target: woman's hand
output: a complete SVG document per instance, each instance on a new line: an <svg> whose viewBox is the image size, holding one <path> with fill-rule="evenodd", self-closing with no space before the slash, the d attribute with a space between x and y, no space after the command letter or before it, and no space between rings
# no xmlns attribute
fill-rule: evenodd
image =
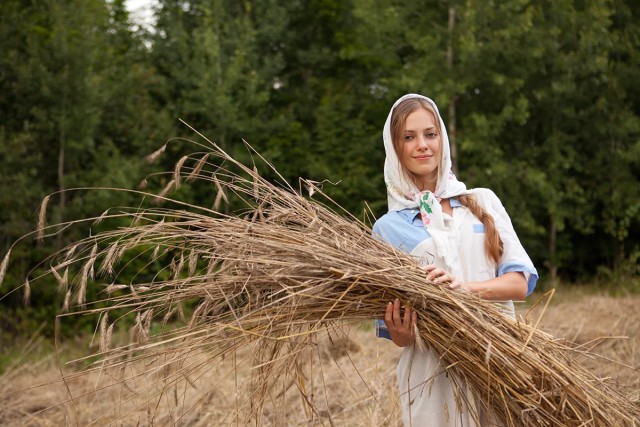
<svg viewBox="0 0 640 427"><path fill-rule="evenodd" d="M457 289L461 290L468 291L464 285L464 283L459 282L457 278L447 271L432 264L427 266L423 268L427 273L427 279L428 279L437 284L447 284L450 289Z"/></svg>
<svg viewBox="0 0 640 427"><path fill-rule="evenodd" d="M385 324L391 336L392 340L397 346L404 347L413 344L415 341L415 327L417 320L417 314L408 305L404 307L404 316L401 315L400 304L399 298L393 302L389 302L386 309L385 316Z"/></svg>

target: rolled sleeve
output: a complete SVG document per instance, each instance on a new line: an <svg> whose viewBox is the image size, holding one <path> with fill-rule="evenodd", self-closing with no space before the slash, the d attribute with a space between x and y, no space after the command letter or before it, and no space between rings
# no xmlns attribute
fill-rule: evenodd
<svg viewBox="0 0 640 427"><path fill-rule="evenodd" d="M500 264L498 268L498 276L504 275L505 273L512 272L520 272L524 273L527 280L527 296L531 294L535 288L538 278L538 274L536 269L532 265L528 265L515 263L507 263L505 264Z"/></svg>

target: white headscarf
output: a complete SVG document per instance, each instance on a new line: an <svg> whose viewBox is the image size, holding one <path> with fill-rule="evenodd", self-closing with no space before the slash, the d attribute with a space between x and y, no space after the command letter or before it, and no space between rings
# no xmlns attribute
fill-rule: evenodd
<svg viewBox="0 0 640 427"><path fill-rule="evenodd" d="M383 132L383 137L386 156L384 168L385 183L387 187L388 205L389 211L395 211L410 208L416 208L420 209L423 224L433 239L439 254L443 257L448 265L448 230L445 226L440 200L471 193L463 182L458 181L451 169L451 162L449 142L445 126L435 103L430 99L418 94L407 94L398 99L392 107L385 124ZM394 109L403 101L411 98L418 98L426 100L433 108L439 120L441 149L441 161L439 168L435 193L428 191L420 192L413 181L409 180L403 172L401 165L393 145L391 130L391 120Z"/></svg>

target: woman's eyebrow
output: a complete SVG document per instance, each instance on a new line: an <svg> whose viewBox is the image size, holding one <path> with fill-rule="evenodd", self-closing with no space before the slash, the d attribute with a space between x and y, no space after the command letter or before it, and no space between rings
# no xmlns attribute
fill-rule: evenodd
<svg viewBox="0 0 640 427"><path fill-rule="evenodd" d="M438 129L434 126L432 127L430 127L422 129L423 130L436 130ZM405 129L405 132L415 132L418 130L412 129ZM420 130L419 128L418 131Z"/></svg>

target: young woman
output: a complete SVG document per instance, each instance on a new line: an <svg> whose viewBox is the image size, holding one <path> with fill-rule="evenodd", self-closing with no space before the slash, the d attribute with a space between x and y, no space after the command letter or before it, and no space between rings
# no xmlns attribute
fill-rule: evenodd
<svg viewBox="0 0 640 427"><path fill-rule="evenodd" d="M407 94L395 102L385 124L383 135L386 157L384 169L389 211L373 225L374 235L415 256L424 267L428 278L443 286L476 294L482 298L498 302L503 307L506 315L516 317L512 300L521 300L533 290L538 276L534 266L515 233L509 217L497 196L489 189L479 188L470 190L452 174L448 136L434 101L421 95ZM408 307L402 310L397 300L389 303L384 316L384 323L393 342L404 349L397 370L404 424L408 426L461 426L494 425L486 413L473 405L473 397L466 393L464 384L445 371L437 355L430 351L420 351L415 344L414 325L417 319Z"/></svg>

